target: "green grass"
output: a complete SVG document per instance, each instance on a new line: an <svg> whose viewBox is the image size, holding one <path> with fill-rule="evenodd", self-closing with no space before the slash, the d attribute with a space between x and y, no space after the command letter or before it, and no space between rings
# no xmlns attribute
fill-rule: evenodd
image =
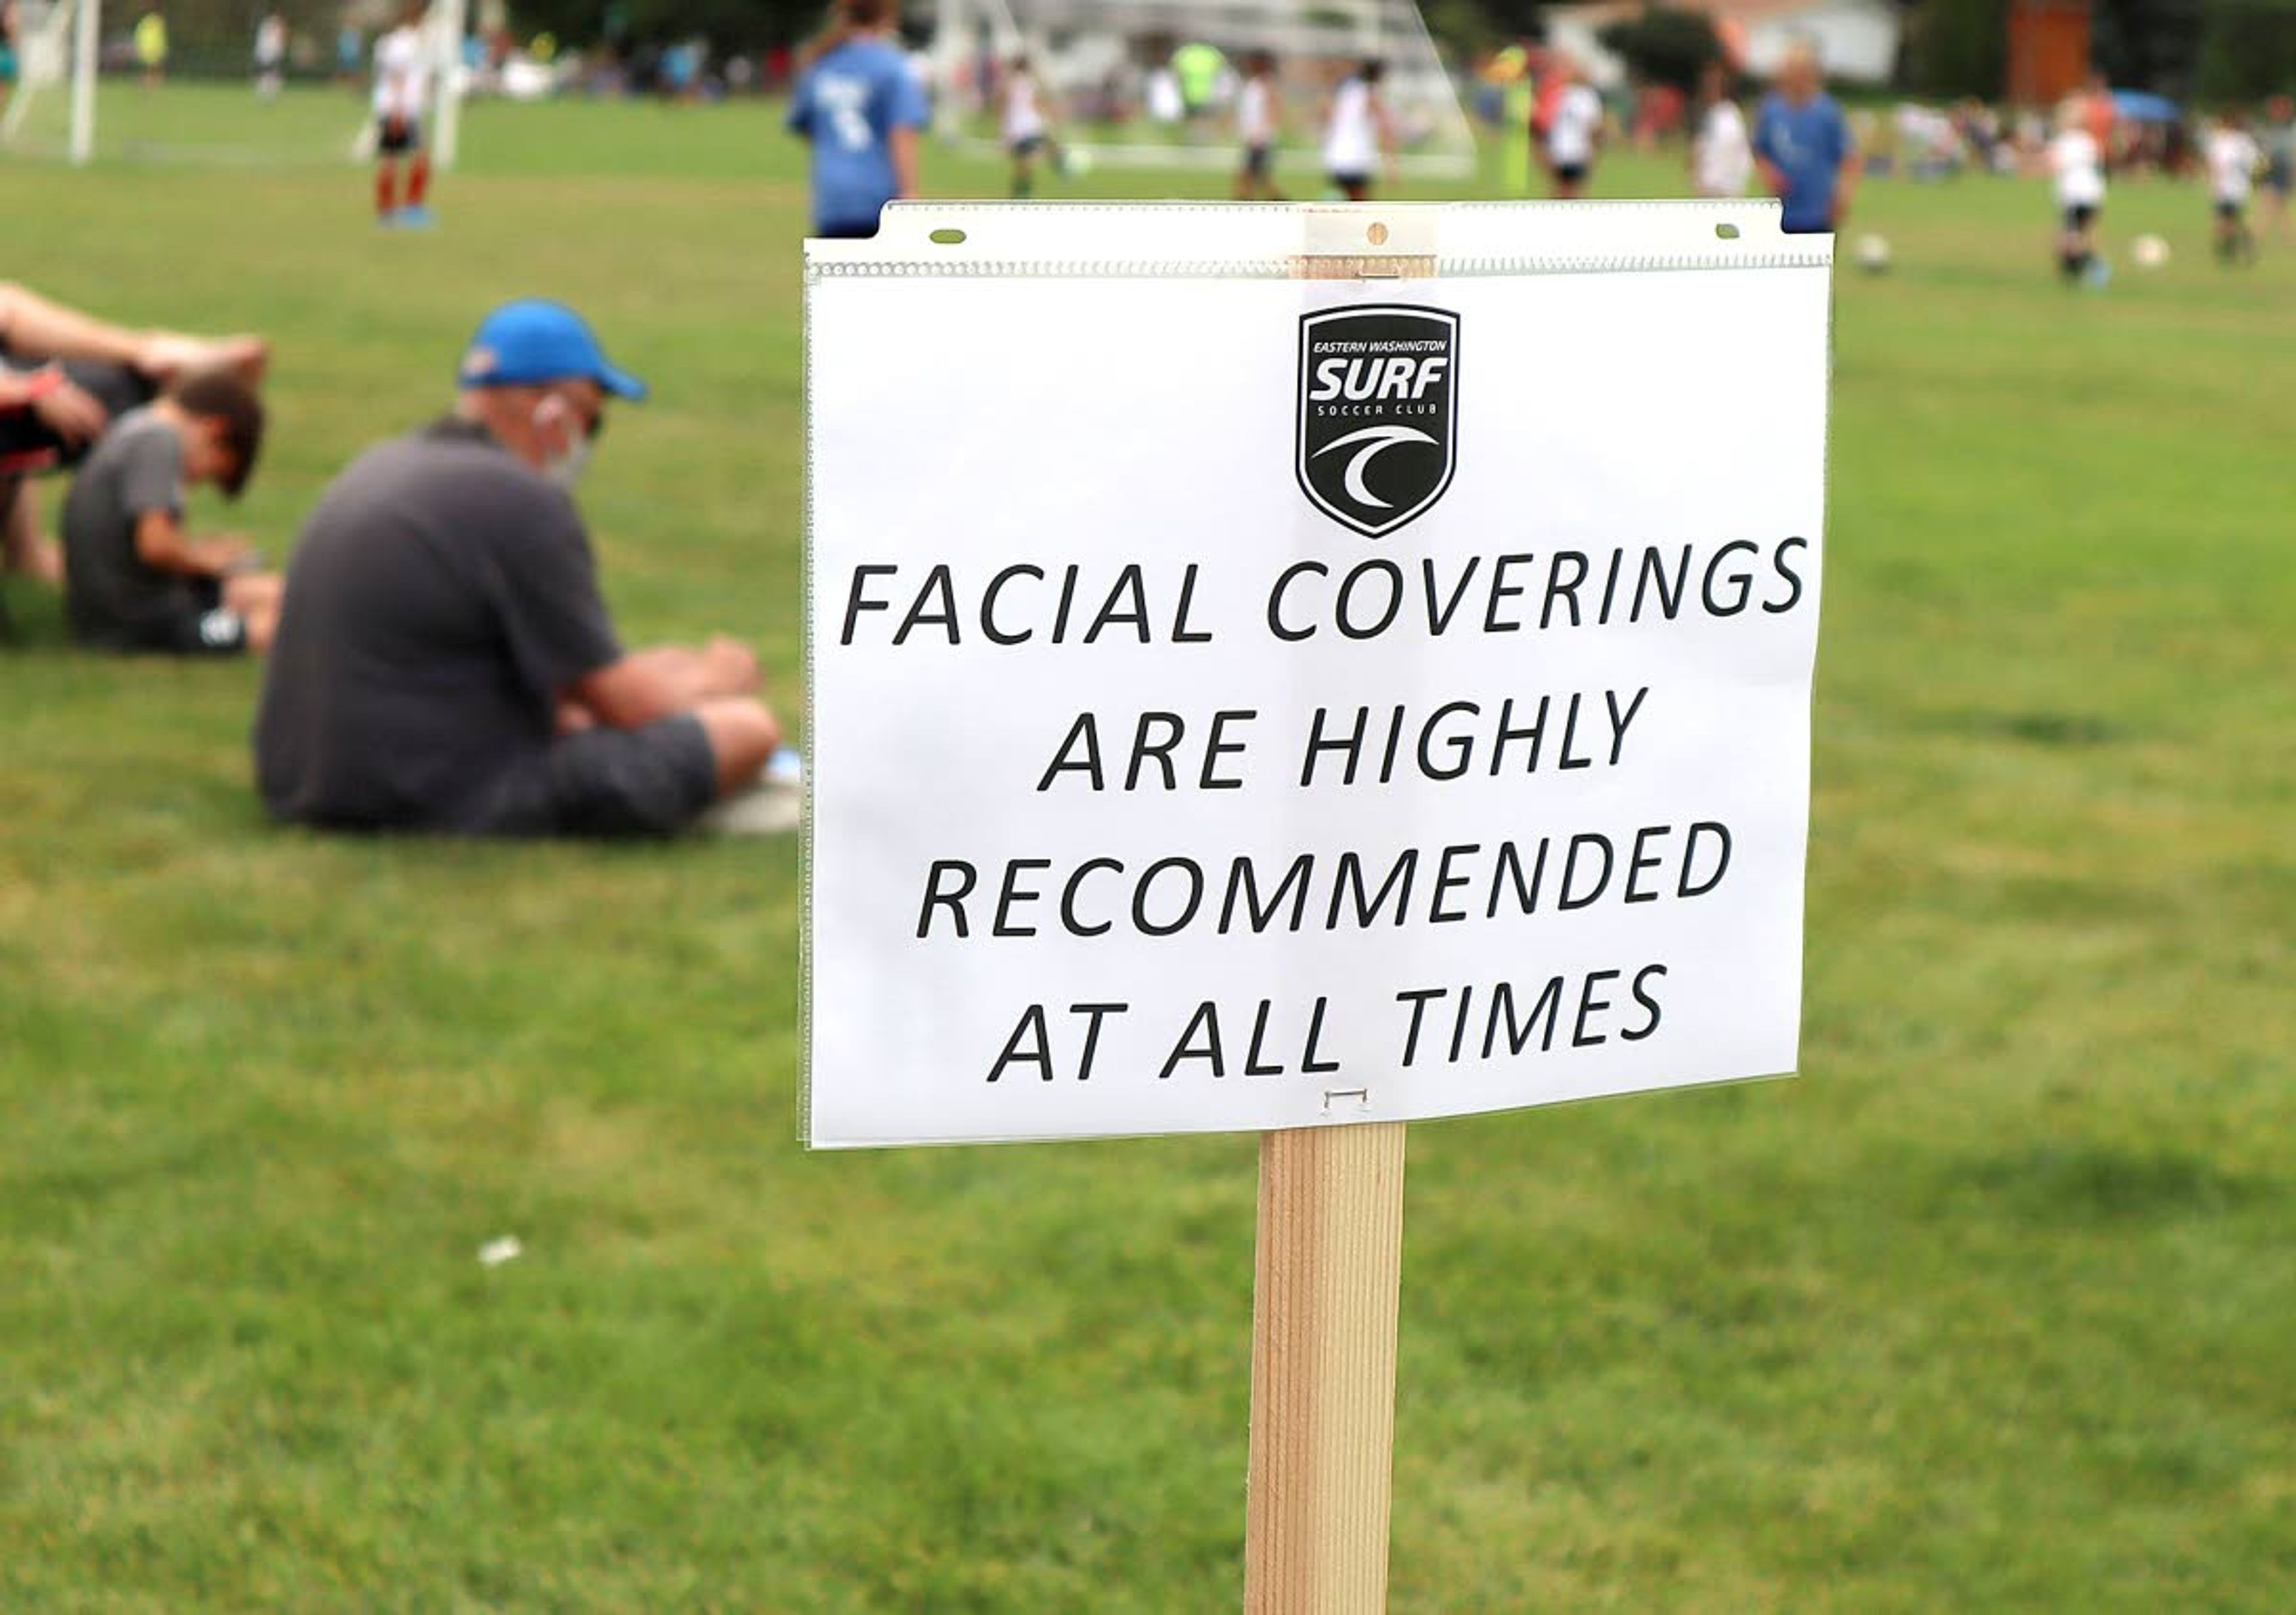
<svg viewBox="0 0 2296 1615"><path fill-rule="evenodd" d="M519 848L320 840L266 826L247 781L253 668L110 664L67 653L52 595L10 586L30 646L0 657L0 1610L1176 1611L1233 1608L1241 1591L1254 1146L1244 1138L807 1157L792 1144L797 873L791 847ZM1419 1127L1411 1144L1393 1555L1396 1610L2280 1611L2296 1584L2296 784L2287 424L2296 414L2296 247L2234 276L2206 260L2204 201L2181 188L2122 186L2108 229L2167 234L2176 262L2090 298L2053 285L2037 186L1869 187L1857 225L1890 236L1897 272L1841 279L1802 1079ZM748 633L798 719L800 166L767 109L475 108L434 235L378 235L357 171L331 166L0 168L11 275L133 319L266 330L278 340L274 450L235 521L283 555L301 512L354 449L442 406L461 340L490 299L543 291L584 305L658 398L619 415L586 490L611 597L632 637ZM172 91L139 114L262 143L251 102ZM1101 174L1093 193L1207 193L1218 178ZM1620 160L1601 176L1611 195L1669 186L1673 168ZM341 106L314 93L283 111L334 139ZM993 190L995 171L932 164L942 194ZM485 1270L476 1247L508 1232L527 1256Z"/></svg>

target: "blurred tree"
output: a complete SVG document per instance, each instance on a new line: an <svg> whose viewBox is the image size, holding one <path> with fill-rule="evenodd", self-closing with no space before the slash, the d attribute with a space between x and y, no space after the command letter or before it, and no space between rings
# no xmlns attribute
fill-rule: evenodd
<svg viewBox="0 0 2296 1615"><path fill-rule="evenodd" d="M2210 104L2252 101L2296 87L2296 0L2206 0L2197 56L2194 64L2190 93L2195 99Z"/></svg>
<svg viewBox="0 0 2296 1615"><path fill-rule="evenodd" d="M1607 26L1598 34L1602 45L1625 61L1630 71L1645 82L1671 86L1687 93L1694 90L1705 63L1721 57L1724 52L1709 17L1702 13L1672 10L1654 5L1637 16Z"/></svg>
<svg viewBox="0 0 2296 1615"><path fill-rule="evenodd" d="M1909 10L1905 52L1909 86L1922 94L1941 99L1974 95L1994 100L2003 94L2006 79L2009 0L1927 0Z"/></svg>

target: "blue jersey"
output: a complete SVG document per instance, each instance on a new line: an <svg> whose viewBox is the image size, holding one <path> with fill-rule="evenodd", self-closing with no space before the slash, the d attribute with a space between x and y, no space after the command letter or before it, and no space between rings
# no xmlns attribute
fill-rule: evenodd
<svg viewBox="0 0 2296 1615"><path fill-rule="evenodd" d="M823 234L873 234L882 206L898 193L889 138L895 128L920 129L928 117L925 97L902 52L887 39L864 38L847 41L818 59L796 88L788 118L789 127L811 143L816 226Z"/></svg>
<svg viewBox="0 0 2296 1615"><path fill-rule="evenodd" d="M1856 146L1841 109L1830 96L1821 94L1799 107L1773 92L1761 107L1754 141L1755 153L1781 170L1787 183L1783 200L1783 228L1789 233L1824 233L1832 229L1833 208L1841 168Z"/></svg>

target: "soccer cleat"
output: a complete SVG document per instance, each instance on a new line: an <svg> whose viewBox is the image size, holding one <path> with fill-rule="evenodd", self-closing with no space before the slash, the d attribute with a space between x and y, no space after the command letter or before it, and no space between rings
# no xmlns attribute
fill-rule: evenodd
<svg viewBox="0 0 2296 1615"><path fill-rule="evenodd" d="M427 205L416 204L399 209L395 216L395 223L398 228L426 229L435 227L437 221L435 216Z"/></svg>

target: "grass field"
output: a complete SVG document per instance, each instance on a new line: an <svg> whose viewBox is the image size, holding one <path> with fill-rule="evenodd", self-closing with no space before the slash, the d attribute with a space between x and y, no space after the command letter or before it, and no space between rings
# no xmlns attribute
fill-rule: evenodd
<svg viewBox="0 0 2296 1615"><path fill-rule="evenodd" d="M793 1144L798 875L789 845L523 848L320 840L266 827L248 784L253 668L111 664L69 654L53 595L10 586L29 645L0 655L0 1610L1212 1611L1240 1596L1255 1146L1245 1138L807 1157ZM1408 1202L1393 1560L1397 1611L2285 1611L2296 1598L2296 850L2289 422L2296 417L2296 243L2233 275L2208 262L2204 198L2160 184L2118 191L2107 234L2163 233L2176 261L2090 297L2053 284L2036 185L1869 186L1857 223L1890 237L1896 272L1841 280L1802 1078L1415 1127ZM531 291L576 301L658 397L618 415L586 491L611 599L632 637L751 635L799 725L799 160L766 110L473 106L435 234L378 234L347 166L0 167L10 275L134 320L267 331L278 343L272 451L234 521L283 557L303 510L352 451L442 406L462 339L491 299ZM259 144L275 128L240 96L172 92L139 111ZM1094 193L1208 194L1217 178L1101 174ZM312 95L278 110L327 139L348 135L356 103ZM1608 195L1663 193L1673 168L1621 159L1600 176ZM995 171L934 161L939 194L994 190ZM476 1249L508 1233L528 1254L484 1269Z"/></svg>

